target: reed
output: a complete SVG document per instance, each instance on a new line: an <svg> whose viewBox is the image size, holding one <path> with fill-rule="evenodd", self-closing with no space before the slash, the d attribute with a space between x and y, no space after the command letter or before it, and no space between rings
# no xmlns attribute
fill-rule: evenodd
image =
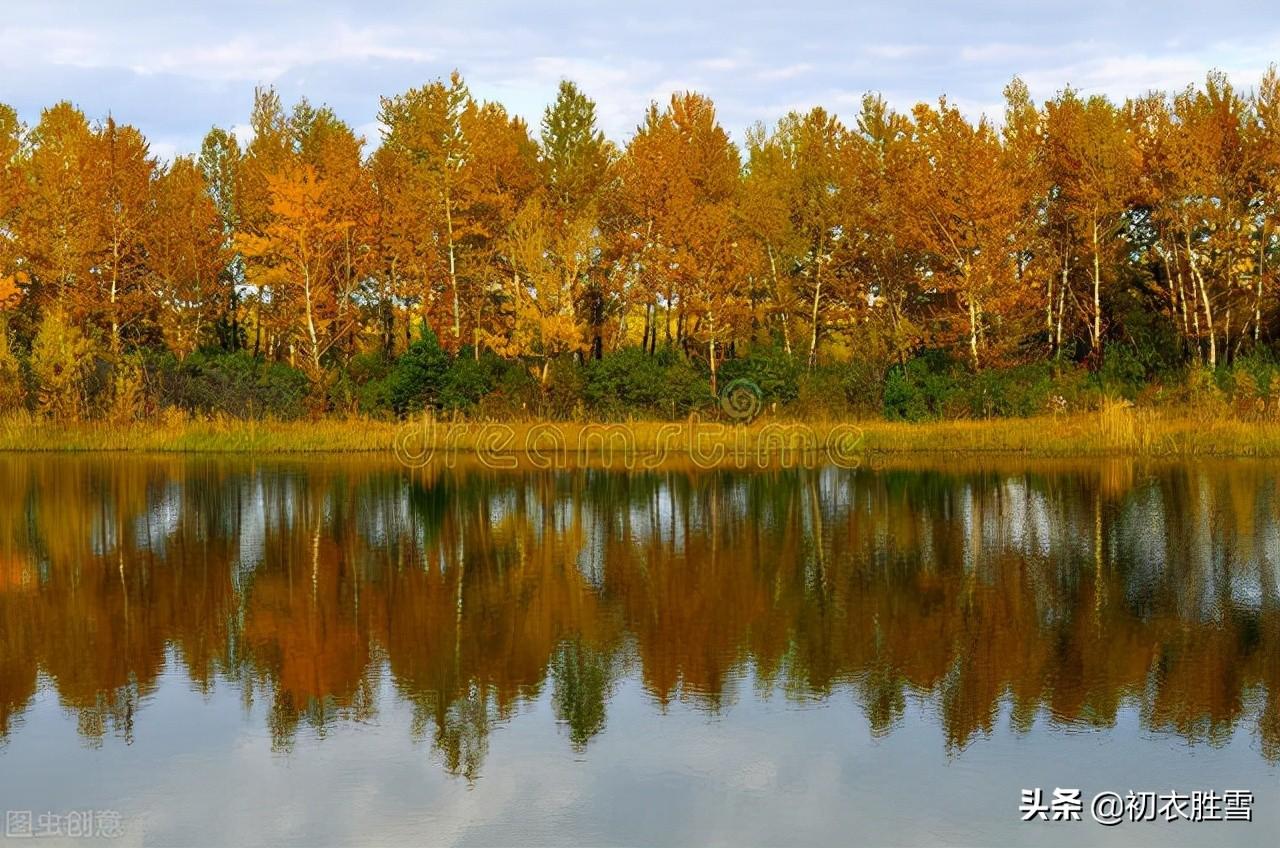
<svg viewBox="0 0 1280 848"><path fill-rule="evenodd" d="M1237 456L1280 457L1280 424L1166 412L1111 402L1095 412L1031 418L904 423L881 421L757 421L744 427L709 420L692 425L688 422L637 421L608 424L573 422L402 422L330 418L308 421L248 421L224 418L195 420L172 414L147 422L51 422L20 413L0 417L0 451L298 454L303 453L393 453L410 443L419 450L465 452L491 450L520 453L530 444L544 451L562 449L586 452L690 452L694 436L700 453L755 451L764 443L766 452L807 448L821 452L837 426L852 450L864 453L1006 453L1045 456Z"/></svg>

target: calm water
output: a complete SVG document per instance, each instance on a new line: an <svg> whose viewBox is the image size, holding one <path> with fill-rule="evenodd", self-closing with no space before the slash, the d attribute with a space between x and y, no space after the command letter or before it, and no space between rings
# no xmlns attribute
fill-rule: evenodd
<svg viewBox="0 0 1280 848"><path fill-rule="evenodd" d="M887 469L701 473L412 471L379 462L33 458L0 456L0 809L64 815L76 810L115 811L125 834L112 844L1008 844L1274 844L1280 819L1280 465L946 462ZM1253 823L1131 823L1019 822L1021 788L1103 790L1251 790Z"/></svg>

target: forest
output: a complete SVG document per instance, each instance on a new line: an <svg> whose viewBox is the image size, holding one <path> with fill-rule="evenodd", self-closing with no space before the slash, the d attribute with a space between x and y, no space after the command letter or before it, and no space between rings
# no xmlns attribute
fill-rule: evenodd
<svg viewBox="0 0 1280 848"><path fill-rule="evenodd" d="M289 108L270 87L255 91L248 133L211 128L197 153L162 161L139 129L59 102L26 127L13 109L0 104L0 412L40 419L134 421L164 414L285 419L330 415L393 418L428 409L475 417L664 418L712 407L726 382L747 378L780 414L928 419L1039 415L1112 402L1277 418L1277 270L1280 266L1280 75L1273 67L1247 92L1217 72L1175 94L1152 92L1120 103L1067 88L1038 105L1018 78L1006 86L1004 115L972 118L944 98L901 112L871 93L847 122L821 107L750 128L739 145L718 121L711 99L687 92L650 106L625 144L605 137L589 95L565 80L536 127L471 93L458 73L380 101L381 140L372 147L330 109L301 100Z"/></svg>

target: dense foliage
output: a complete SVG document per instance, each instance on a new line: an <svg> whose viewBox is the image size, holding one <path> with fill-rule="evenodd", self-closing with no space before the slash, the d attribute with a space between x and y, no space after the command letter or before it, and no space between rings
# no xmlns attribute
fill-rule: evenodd
<svg viewBox="0 0 1280 848"><path fill-rule="evenodd" d="M970 121L944 99L901 114L869 95L851 126L820 108L750 130L740 150L719 125L709 99L687 92L651 109L621 148L597 130L593 101L565 81L536 134L497 104L475 101L457 74L381 101L382 141L373 151L330 110L301 101L288 111L272 89L256 92L247 144L221 128L210 131L198 155L159 162L138 130L109 120L94 124L69 102L49 107L31 128L0 105L0 404L58 418L146 416L168 406L199 414L286 418L329 413L403 417L428 408L467 415L679 416L710 407L729 380L750 380L767 406L807 414L882 414L895 419L1035 414L1093 405L1105 395L1145 402L1218 402L1254 416L1273 408L1280 217L1280 77L1273 69L1253 92L1239 93L1220 73L1171 97L1155 93L1120 104L1068 90L1039 105L1017 79L1007 87L1003 122Z"/></svg>

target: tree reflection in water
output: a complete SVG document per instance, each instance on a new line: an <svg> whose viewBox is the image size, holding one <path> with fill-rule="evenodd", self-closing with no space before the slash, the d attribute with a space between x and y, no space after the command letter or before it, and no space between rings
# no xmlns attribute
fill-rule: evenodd
<svg viewBox="0 0 1280 848"><path fill-rule="evenodd" d="M272 740L287 749L302 725L321 735L335 723L375 717L381 691L413 704L413 736L431 740L449 771L474 778L482 771L490 732L548 687L569 746L582 749L608 724L610 695L623 678L639 679L659 709L677 699L715 711L729 709L743 679L802 701L851 692L876 733L891 733L912 699L932 707L953 751L992 729L1004 703L1019 730L1046 715L1054 726L1109 727L1123 707L1136 706L1146 729L1219 744L1246 721L1269 759L1280 759L1280 590L1274 565L1280 552L1276 466L1261 464L919 464L884 470L665 471L630 475L602 470L519 473L404 469L370 462L9 458L0 461L7 484L0 493L0 737L10 735L45 679L88 739L132 734L164 669L178 668L198 690L236 686L247 702L266 698Z"/></svg>

